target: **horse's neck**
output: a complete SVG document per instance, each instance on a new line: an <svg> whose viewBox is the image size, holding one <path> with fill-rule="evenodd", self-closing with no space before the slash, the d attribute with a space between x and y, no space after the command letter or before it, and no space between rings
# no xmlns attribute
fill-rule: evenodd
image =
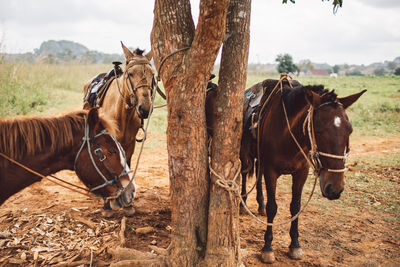
<svg viewBox="0 0 400 267"><path fill-rule="evenodd" d="M307 127L307 123L305 126L304 124L308 114L309 106L308 102L306 100L304 95L299 94L295 98L293 102L296 104L290 107L290 112L287 110L288 119L290 123L290 127L293 134L296 139L306 152L307 153L310 148ZM293 140L293 138L288 131L289 138ZM287 129L287 123L285 118L285 126ZM288 105L288 103L285 103L286 108ZM283 116L285 117L285 113Z"/></svg>
<svg viewBox="0 0 400 267"><path fill-rule="evenodd" d="M56 173L61 170L67 169L74 170L74 164L75 156L77 153L82 139L83 133L76 133L72 146L67 147L60 149L57 151L52 151L47 144L44 148L33 155L28 155L17 161L35 172L45 176ZM0 205L7 199L14 194L36 182L40 181L43 178L15 164L8 163L5 168L0 168Z"/></svg>

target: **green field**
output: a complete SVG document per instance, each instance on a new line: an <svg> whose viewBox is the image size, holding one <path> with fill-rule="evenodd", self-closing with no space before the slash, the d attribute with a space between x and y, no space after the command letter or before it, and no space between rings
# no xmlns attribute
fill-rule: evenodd
<svg viewBox="0 0 400 267"><path fill-rule="evenodd" d="M48 65L0 64L0 118L9 118L28 115L47 115L81 108L83 94L82 89L85 82L98 73L108 71L112 65ZM400 134L400 76L362 77L351 77L347 76L334 79L327 77L297 77L304 84L323 84L326 88L333 89L341 96L346 96L365 89L369 90L354 105L349 108L348 113L354 128L353 137L374 136L383 138L395 136L398 141ZM383 205L370 205L377 212L392 214L388 218L392 220L399 220L400 207L398 201L399 184L398 169L400 165L400 156L398 152L375 155L350 160L350 164L357 164L359 170L348 177L348 186L357 188L372 198ZM149 132L157 136L150 142L146 142L146 149L153 150L165 143L165 138L156 138L165 134L167 124L166 120L167 112L165 107L154 111L150 125ZM350 206L369 205L370 198L357 196L342 203L343 208ZM248 73L247 87L266 78L278 78L278 76L264 76L259 73ZM390 179L379 180L380 175L388 170L393 170L386 174ZM158 96L156 100L156 105L164 104L163 100ZM306 191L311 188L308 184ZM325 204L329 209L329 204Z"/></svg>
<svg viewBox="0 0 400 267"><path fill-rule="evenodd" d="M37 65L15 64L0 64L0 118L7 118L25 115L51 114L81 107L83 94L82 92L83 84L96 74L108 71L112 65ZM365 89L369 90L348 110L354 129L354 135L372 135L383 136L400 134L400 76L356 77L347 76L334 79L327 77L297 77L304 84L324 84L326 88L333 89L342 97ZM165 132L166 122L166 108L155 111L151 127L158 132ZM259 73L249 72L247 82L247 87L266 78L278 78L278 76L264 76ZM158 97L155 102L160 105L163 101Z"/></svg>

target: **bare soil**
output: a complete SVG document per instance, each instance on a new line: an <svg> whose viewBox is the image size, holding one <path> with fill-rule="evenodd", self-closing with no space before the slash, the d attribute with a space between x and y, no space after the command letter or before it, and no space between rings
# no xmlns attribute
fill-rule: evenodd
<svg viewBox="0 0 400 267"><path fill-rule="evenodd" d="M54 184L46 179L16 194L0 207L0 266L28 266L36 262L38 265L75 266L92 262L94 266L105 266L115 261L109 253L109 249L118 246L120 242L119 234L121 221L124 216L122 212L106 219L100 213L101 202L76 193ZM293 261L287 256L289 241L289 225L274 227L274 246L276 261L272 266L400 266L400 232L399 217L392 219L393 215L385 217L385 213L364 205L354 206L338 205L321 197L318 187L314 197L299 221L300 239L304 254L303 260ZM150 252L149 244L164 248L168 247L170 235L170 213L167 149L165 145L144 150L136 180L139 189L134 205L136 212L133 217L128 217L125 235L128 241L127 247ZM263 243L265 227L248 215L242 215L240 219L241 245L243 261L246 266L262 266L259 256ZM400 137L381 138L373 137L352 138L352 158L400 151ZM277 222L288 219L290 198L290 178L282 177L278 183L286 185L278 189L278 211ZM400 183L400 166L382 166L380 177ZM73 171L61 171L55 175L70 182L81 184ZM346 188L343 198L363 198L366 192L360 192L354 187ZM142 235L136 235L135 229L148 226L154 227L155 231ZM249 209L257 211L254 192L248 198ZM153 137L164 142L165 136L149 136L149 143ZM303 204L308 197L307 190L303 196ZM374 192L367 192L369 197L374 197ZM348 173L356 171L356 165ZM397 204L400 196L397 191ZM307 182L312 185L312 178Z"/></svg>

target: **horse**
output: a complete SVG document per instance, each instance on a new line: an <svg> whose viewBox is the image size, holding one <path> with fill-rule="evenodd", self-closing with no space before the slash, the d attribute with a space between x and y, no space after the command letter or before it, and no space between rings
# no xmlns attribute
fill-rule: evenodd
<svg viewBox="0 0 400 267"><path fill-rule="evenodd" d="M244 122L243 127L242 145L240 158L242 163L242 180L246 180L248 170L253 168L255 159L259 160L261 174L263 174L266 186L267 196L266 214L268 223L272 223L277 212L276 193L277 179L283 174L290 174L292 178L292 198L290 206L291 217L293 217L300 211L302 190L308 175L310 166L309 162L314 164L320 184L320 189L323 196L330 200L339 199L344 188L345 157L349 150L349 137L352 131L352 127L345 110L356 101L367 90L341 98L337 97L334 91L328 91L323 85L313 86L304 86L295 81L292 89L288 80L281 81L268 79L261 83L265 93L260 105L258 125L258 151L257 147L257 139L249 140L250 136L248 124ZM298 217L291 222L290 232L291 242L289 248L289 256L294 259L302 259L302 251L298 239ZM272 246L273 235L272 226L268 225L264 237L265 243L261 253L261 260L266 263L273 263L275 258ZM264 207L263 198L257 197L259 207ZM272 89L280 85L281 89L276 91ZM256 194L262 194L261 186L256 187L261 191ZM242 187L242 194L247 190ZM306 159L309 154L310 160Z"/></svg>
<svg viewBox="0 0 400 267"><path fill-rule="evenodd" d="M124 152L121 146L115 138L116 130L115 122L100 117L97 108L93 108L88 111L82 110L55 117L37 117L0 120L0 206L11 196L34 183L40 181L44 177L65 169L75 170L78 177L90 190L87 191L103 198L105 203L103 208L106 215L123 207L128 214L133 213L132 204L136 191L136 187L126 160ZM23 166L32 169L33 173L27 170Z"/></svg>
<svg viewBox="0 0 400 267"><path fill-rule="evenodd" d="M151 51L143 56L144 50L138 49L131 51L121 42L126 62L125 70L121 76L111 80L109 86L102 99L99 105L100 111L116 121L118 126L118 131L116 137L121 144L125 151L127 160L130 167L132 156L134 152L137 132L143 127L143 119L147 119L152 107L152 102L151 98L154 93L155 82L154 77L154 71L150 62L152 55ZM96 78L91 78L84 86L84 95L90 94L89 87ZM88 107L88 103L84 103L84 109ZM112 77L114 72L110 71Z"/></svg>

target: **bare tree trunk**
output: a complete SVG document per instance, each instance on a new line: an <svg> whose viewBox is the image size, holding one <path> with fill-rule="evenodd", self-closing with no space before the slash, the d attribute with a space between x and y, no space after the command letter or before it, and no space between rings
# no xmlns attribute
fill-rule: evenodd
<svg viewBox="0 0 400 267"><path fill-rule="evenodd" d="M161 60L171 53L181 48L190 47L190 49L174 54L166 60L161 70L161 76L167 96L168 115L167 143L169 158L169 167L172 213L171 218L172 230L169 265L174 266L194 266L202 261L205 251L205 245L207 233L207 223L209 182L207 178L207 158L205 112L205 91L207 82L224 36L225 22L229 0L211 1L201 1L199 20L196 31L192 20L189 0L155 0L154 21L151 37L152 48L156 67L160 66Z"/></svg>
<svg viewBox="0 0 400 267"><path fill-rule="evenodd" d="M227 180L238 179L235 183L239 183L240 165L239 155L242 129L243 104L244 90L246 84L249 43L249 35L251 0L231 0L228 11L225 40L223 46L220 71L218 91L215 110L217 111L213 134L212 147L212 168L217 174ZM210 201L206 258L208 266L238 266L241 262L238 217L238 199L225 189L215 184L218 177L211 173L211 184Z"/></svg>

